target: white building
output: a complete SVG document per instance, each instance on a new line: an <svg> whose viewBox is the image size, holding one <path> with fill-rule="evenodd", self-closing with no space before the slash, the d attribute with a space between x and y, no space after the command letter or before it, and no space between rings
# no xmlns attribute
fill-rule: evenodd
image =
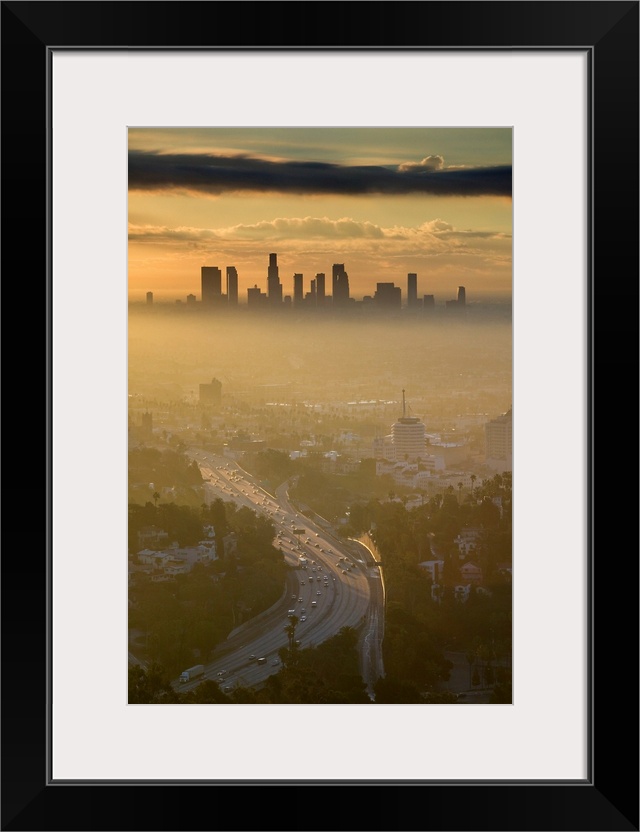
<svg viewBox="0 0 640 832"><path fill-rule="evenodd" d="M512 470L512 413L511 409L485 425L485 464L499 473Z"/></svg>
<svg viewBox="0 0 640 832"><path fill-rule="evenodd" d="M381 444L378 440L376 457L381 451L384 458L402 462L412 463L427 456L427 437L425 424L417 417L406 415L405 391L403 389L402 408L402 416L398 418L391 428L391 434L384 438Z"/></svg>
<svg viewBox="0 0 640 832"><path fill-rule="evenodd" d="M407 461L412 462L426 457L426 431L425 426L418 417L410 417L402 416L392 425L392 444L395 461Z"/></svg>

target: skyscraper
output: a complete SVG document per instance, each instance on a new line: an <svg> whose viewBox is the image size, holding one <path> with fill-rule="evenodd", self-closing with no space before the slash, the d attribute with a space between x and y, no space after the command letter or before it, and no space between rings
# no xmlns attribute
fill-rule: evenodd
<svg viewBox="0 0 640 832"><path fill-rule="evenodd" d="M417 273L408 273L407 278L407 304L408 308L417 306Z"/></svg>
<svg viewBox="0 0 640 832"><path fill-rule="evenodd" d="M279 271L277 263L277 253L269 253L269 261L267 281L267 293L269 304L279 306L282 302L282 286L279 279Z"/></svg>
<svg viewBox="0 0 640 832"><path fill-rule="evenodd" d="M294 287L293 288L293 300L294 306L300 307L302 303L304 295L303 294L303 273L295 273L293 276Z"/></svg>
<svg viewBox="0 0 640 832"><path fill-rule="evenodd" d="M221 394L222 384L218 379L213 378L210 384L199 384L199 400L201 404L206 404L219 405L221 402Z"/></svg>
<svg viewBox="0 0 640 832"><path fill-rule="evenodd" d="M459 285L458 289L457 298L453 300L446 301L446 308L458 316L466 316L466 302L465 287Z"/></svg>
<svg viewBox="0 0 640 832"><path fill-rule="evenodd" d="M375 285L377 286L374 298L375 303L378 308L393 309L400 309L401 305L401 288L396 286L391 282L380 282Z"/></svg>
<svg viewBox="0 0 640 832"><path fill-rule="evenodd" d="M316 302L318 306L325 306L325 273L317 273L315 277L315 292Z"/></svg>
<svg viewBox="0 0 640 832"><path fill-rule="evenodd" d="M229 306L238 306L238 276L237 269L232 266L227 266L226 271L226 279L227 301Z"/></svg>
<svg viewBox="0 0 640 832"><path fill-rule="evenodd" d="M201 269L201 299L203 304L210 305L220 301L221 297L221 270L217 267L211 267L203 266Z"/></svg>
<svg viewBox="0 0 640 832"><path fill-rule="evenodd" d="M332 284L333 306L337 308L347 306L349 299L349 286L348 275L344 269L344 264L333 264L332 269Z"/></svg>
<svg viewBox="0 0 640 832"><path fill-rule="evenodd" d="M247 306L251 309L262 309L268 302L268 296L260 290L258 286L254 284L254 287L247 290Z"/></svg>

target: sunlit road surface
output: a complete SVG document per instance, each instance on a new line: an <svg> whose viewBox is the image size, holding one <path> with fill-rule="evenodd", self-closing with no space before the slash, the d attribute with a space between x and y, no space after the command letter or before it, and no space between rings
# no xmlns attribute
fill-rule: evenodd
<svg viewBox="0 0 640 832"><path fill-rule="evenodd" d="M384 585L381 570L369 567L366 571L369 579L371 599L361 642L360 667L362 677L366 684L368 695L374 700L373 687L378 678L384 677L384 668L382 656L382 643L384 635ZM371 564L377 561L377 551L370 540L366 538L360 541L353 541L355 546L360 547L367 552L366 562Z"/></svg>
<svg viewBox="0 0 640 832"><path fill-rule="evenodd" d="M282 551L285 561L291 568L287 576L285 592L278 603L233 631L225 641L216 647L215 660L206 666L204 678L218 681L224 691L229 692L236 686L250 687L258 685L281 668L277 651L288 646L287 627L289 610L294 610L299 620L294 633L302 648L320 643L337 634L342 627L358 628L362 644L362 667L367 670L366 682L372 685L377 667L381 669L379 634L383 611L380 591L372 593L370 583L379 588L380 580L376 570L367 568L365 558L354 555L355 545L335 536L294 509L288 500L285 484L273 495L264 490L249 474L228 458L192 448L188 455L198 463L205 482L207 503L219 497L224 501L233 501L238 507L245 506L267 517L275 527L274 545ZM176 679L174 686L183 691L195 687L202 679L181 685ZM266 663L257 664L257 658L266 658ZM300 558L307 558L306 569Z"/></svg>

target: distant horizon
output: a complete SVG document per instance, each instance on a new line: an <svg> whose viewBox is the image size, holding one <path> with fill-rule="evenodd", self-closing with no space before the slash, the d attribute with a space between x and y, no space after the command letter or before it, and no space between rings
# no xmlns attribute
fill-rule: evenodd
<svg viewBox="0 0 640 832"><path fill-rule="evenodd" d="M474 300L467 297L466 308L487 305L512 305L514 299L509 295L491 295L488 294ZM151 289L153 297L153 305L177 306L181 304L187 306L187 294L180 298L170 292L159 298ZM128 304L147 306L146 293L137 297L128 296ZM455 300L455 293L451 293L450 297L444 297L440 300L435 296L434 301L435 307L445 309L447 301ZM246 292L244 298L240 295L237 307L248 307ZM202 300L195 292L190 292L197 297L195 303L198 306L203 306ZM401 310L407 310L406 296L403 296ZM356 305L363 303L363 297L359 298L351 297ZM332 311L332 306L329 302L325 311ZM327 300L331 302L331 295L327 295ZM287 309L289 304L283 304Z"/></svg>

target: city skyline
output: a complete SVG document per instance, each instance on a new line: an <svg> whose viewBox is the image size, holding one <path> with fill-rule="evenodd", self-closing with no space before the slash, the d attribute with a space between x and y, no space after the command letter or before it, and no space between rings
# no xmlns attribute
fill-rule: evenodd
<svg viewBox="0 0 640 832"><path fill-rule="evenodd" d="M400 284L405 298L407 274L416 274L426 293L449 299L461 284L476 298L510 299L512 274L511 135L510 128L282 128L225 128L173 129L133 128L129 130L129 300L142 301L151 290L157 302L199 293L202 267L234 268L240 303L252 287L266 288L265 252L279 252L279 278L284 295L294 296L294 274L302 274L306 293L317 274L326 274L326 295L333 293L333 264L342 264L348 275L350 297L361 301L379 282Z"/></svg>
<svg viewBox="0 0 640 832"><path fill-rule="evenodd" d="M437 298L431 293L418 292L419 285L417 273L407 273L403 282L398 285L393 281L378 281L368 293L358 300L351 295L348 274L344 263L331 265L331 293L326 293L326 272L316 273L313 277L297 272L292 275L290 292L280 278L277 252L269 253L266 274L261 286L257 284L247 288L246 298L240 297L238 290L238 270L233 266L203 266L200 270L199 296L191 292L184 298L168 298L169 303L199 304L209 309L234 308L241 306L254 306L262 301L264 308L276 309L280 307L327 310L363 306L367 301L378 307L416 310L421 309L429 310L437 307L466 307L466 287L458 285L449 297ZM145 293L145 301L148 306L156 301L154 292L150 290ZM227 275L223 285L223 269Z"/></svg>

